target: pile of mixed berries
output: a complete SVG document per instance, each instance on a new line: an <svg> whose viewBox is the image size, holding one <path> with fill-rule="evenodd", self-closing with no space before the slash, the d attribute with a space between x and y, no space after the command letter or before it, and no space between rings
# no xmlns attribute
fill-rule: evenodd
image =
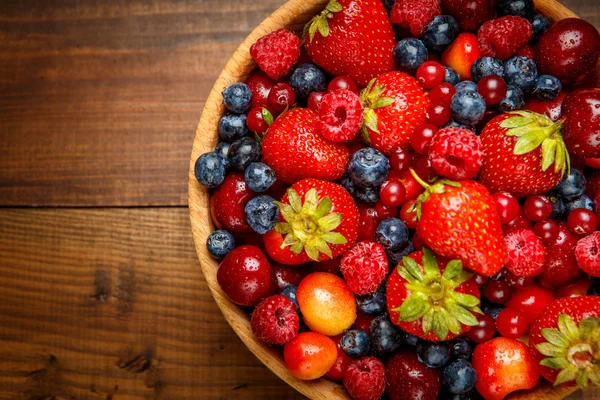
<svg viewBox="0 0 600 400"><path fill-rule="evenodd" d="M230 301L250 309L252 330L259 340L281 349L290 373L305 381L322 377L342 382L353 399L502 399L513 391L534 388L540 376L556 385L600 385L600 89L592 88L600 51L600 35L594 26L577 18L553 23L535 11L533 0L333 0L307 24L302 37L282 28L259 39L249 50L258 67L244 83L234 83L223 90L224 113L218 127L220 140L213 151L198 157L194 170L199 183L211 190L210 209L216 230L207 238L208 252L221 261L216 278Z"/></svg>

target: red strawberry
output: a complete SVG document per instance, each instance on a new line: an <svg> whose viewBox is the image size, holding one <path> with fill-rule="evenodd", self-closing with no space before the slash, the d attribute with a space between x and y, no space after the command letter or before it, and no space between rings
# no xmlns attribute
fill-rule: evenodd
<svg viewBox="0 0 600 400"><path fill-rule="evenodd" d="M292 32L284 29L280 29L262 37L250 47L250 54L257 63L260 69L264 71L271 78L276 80L287 74L298 60L300 53L300 39Z"/></svg>
<svg viewBox="0 0 600 400"><path fill-rule="evenodd" d="M406 29L410 29L411 34L418 36L422 34L434 17L441 14L440 0L398 0L394 5L391 12L391 19L393 23L397 24Z"/></svg>
<svg viewBox="0 0 600 400"><path fill-rule="evenodd" d="M363 133L363 139L373 147L388 155L397 147L408 149L410 145L410 138L414 130L425 121L425 111L430 103L429 97L415 78L403 72L393 71L382 75L370 82L368 86L361 94L365 110Z"/></svg>
<svg viewBox="0 0 600 400"><path fill-rule="evenodd" d="M386 391L389 396L390 400L436 400L441 391L441 384L440 371L436 369L430 368L418 360L418 358L414 350L401 350L393 355L386 361Z"/></svg>
<svg viewBox="0 0 600 400"><path fill-rule="evenodd" d="M505 16L485 22L478 30L478 35L479 47L483 56L495 57L499 59L504 60L510 57L523 46L528 43L532 35L532 27L530 22L525 17L512 16Z"/></svg>
<svg viewBox="0 0 600 400"><path fill-rule="evenodd" d="M231 172L226 175L223 184L214 190L210 198L210 208L212 220L215 225L218 229L225 229L235 235L249 233L253 232L252 228L246 222L244 207L249 200L257 195L246 186L243 173Z"/></svg>
<svg viewBox="0 0 600 400"><path fill-rule="evenodd" d="M452 15L457 21L462 32L463 31L475 31L486 21L492 19L494 15L494 4L493 0L442 0L441 3L442 10L447 14Z"/></svg>
<svg viewBox="0 0 600 400"><path fill-rule="evenodd" d="M314 62L333 75L340 76L347 76L355 80L360 86L366 86L371 79L385 72L395 70L392 50L396 42L392 26L388 18L385 8L380 0L331 0L323 11L309 22L305 28L305 45Z"/></svg>
<svg viewBox="0 0 600 400"><path fill-rule="evenodd" d="M471 65L482 56L478 46L477 36L469 33L461 33L449 46L442 55L442 62L443 64L452 68L459 74L462 80L472 80L471 69Z"/></svg>
<svg viewBox="0 0 600 400"><path fill-rule="evenodd" d="M583 157L600 157L600 89L596 88L586 89L578 90L568 95L563 102L563 114L566 118L564 129L564 139L568 149L571 153Z"/></svg>
<svg viewBox="0 0 600 400"><path fill-rule="evenodd" d="M480 292L473 273L463 271L461 262L457 260L452 261L436 256L424 246L422 251L415 252L404 258L397 268L389 277L386 292L388 309L391 321L401 327L404 331L424 339L432 341L449 340L468 331L470 327L478 324L478 320L473 313L482 313L478 306L480 302Z"/></svg>
<svg viewBox="0 0 600 400"><path fill-rule="evenodd" d="M302 264L312 260L326 260L336 257L345 251L356 241L358 234L358 210L352 196L341 186L331 182L313 179L306 179L293 184L278 204L280 211L280 221L274 230L267 232L264 236L265 247L270 257L281 264L292 265Z"/></svg>
<svg viewBox="0 0 600 400"><path fill-rule="evenodd" d="M483 146L484 158L479 177L481 182L492 192L507 191L518 197L546 192L558 184L569 164L569 157L560 133L562 126L562 121L554 123L545 116L527 111L518 111L513 113L502 114L488 123L480 136Z"/></svg>
<svg viewBox="0 0 600 400"><path fill-rule="evenodd" d="M425 244L438 254L445 257L461 260L465 267L482 275L489 276L495 275L504 265L507 255L500 222L495 201L487 189L478 182L467 180L455 182L444 179L434 181L430 184L426 183L413 173L415 177L426 190L418 199L416 205L417 214L419 221L417 232Z"/></svg>
<svg viewBox="0 0 600 400"><path fill-rule="evenodd" d="M586 387L590 383L600 386L600 296L581 296L579 297L557 299L545 308L540 314L530 330L529 345L535 360L539 365L542 376L556 385L564 383L576 384L581 387Z"/></svg>
<svg viewBox="0 0 600 400"><path fill-rule="evenodd" d="M263 159L277 174L278 178L288 183L292 183L301 179L312 178L331 180L337 180L345 173L350 154L346 146L327 141L318 133L315 124L318 117L314 111L307 109L295 108L282 115L271 125L262 143Z"/></svg>

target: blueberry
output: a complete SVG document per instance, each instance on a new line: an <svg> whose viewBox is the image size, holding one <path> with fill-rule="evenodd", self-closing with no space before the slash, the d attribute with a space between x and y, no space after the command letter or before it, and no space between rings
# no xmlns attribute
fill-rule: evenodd
<svg viewBox="0 0 600 400"><path fill-rule="evenodd" d="M493 75L497 75L502 77L504 73L504 67L502 61L491 57L481 57L474 62L471 66L471 74L475 82L477 82L486 76Z"/></svg>
<svg viewBox="0 0 600 400"><path fill-rule="evenodd" d="M261 161L262 153L261 143L250 137L244 137L233 142L229 148L228 159L230 166L240 171L243 171L253 162Z"/></svg>
<svg viewBox="0 0 600 400"><path fill-rule="evenodd" d="M386 311L386 285L382 284L376 292L358 296L357 294L356 298L357 308L365 314L369 315L374 316L380 315Z"/></svg>
<svg viewBox="0 0 600 400"><path fill-rule="evenodd" d="M456 84L455 87L456 92L477 92L478 88L477 89L477 84L472 81L462 81Z"/></svg>
<svg viewBox="0 0 600 400"><path fill-rule="evenodd" d="M583 173L579 170L575 168L571 168L570 171L566 171L562 179L556 187L552 191L567 201L575 199L579 197L585 193L587 182L585 177Z"/></svg>
<svg viewBox="0 0 600 400"><path fill-rule="evenodd" d="M537 66L533 60L524 56L513 56L504 62L504 79L507 85L517 87L523 91L523 93L530 93L534 87L538 74Z"/></svg>
<svg viewBox="0 0 600 400"><path fill-rule="evenodd" d="M388 218L381 221L376 229L375 240L386 248L397 250L403 248L408 244L409 238L408 229L405 223L401 220L397 218Z"/></svg>
<svg viewBox="0 0 600 400"><path fill-rule="evenodd" d="M447 364L450 359L450 349L447 342L430 342L422 340L419 340L416 347L419 360L429 367L432 368L438 368Z"/></svg>
<svg viewBox="0 0 600 400"><path fill-rule="evenodd" d="M294 90L296 96L302 99L306 99L313 92L325 91L327 85L325 73L315 65L310 63L306 63L300 65L292 74L290 78L290 84Z"/></svg>
<svg viewBox="0 0 600 400"><path fill-rule="evenodd" d="M507 92L505 96L501 101L498 106L499 111L504 112L508 112L517 110L521 109L524 105L525 101L525 97L523 91L517 87L513 86L507 86Z"/></svg>
<svg viewBox="0 0 600 400"><path fill-rule="evenodd" d="M354 358L359 358L368 355L371 351L372 347L371 340L368 334L361 330L357 329L353 329L347 331L341 338L339 343L342 350L347 356Z"/></svg>
<svg viewBox="0 0 600 400"><path fill-rule="evenodd" d="M254 197L249 201L244 208L246 219L247 222L254 231L260 234L264 234L273 229L278 222L279 214L279 209L275 203L275 201L272 197L265 195Z"/></svg>
<svg viewBox="0 0 600 400"><path fill-rule="evenodd" d="M566 210L566 215L570 214L573 210L580 208L584 208L590 210L590 211L594 211L594 205L592 199L585 195L583 195L565 204Z"/></svg>
<svg viewBox="0 0 600 400"><path fill-rule="evenodd" d="M234 238L231 233L225 230L215 230L208 236L206 245L209 252L214 258L220 259L226 256L229 252L233 250L235 246L235 242Z"/></svg>
<svg viewBox="0 0 600 400"><path fill-rule="evenodd" d="M552 204L552 214L550 215L550 219L557 220L563 220L566 216L565 211L566 213L566 207L564 201L559 197L552 192L547 194L548 197Z"/></svg>
<svg viewBox="0 0 600 400"><path fill-rule="evenodd" d="M600 296L600 280L595 280L588 288L586 294L592 296Z"/></svg>
<svg viewBox="0 0 600 400"><path fill-rule="evenodd" d="M462 337L458 337L449 342L451 346L451 350L453 358L460 358L470 360L474 349L474 343Z"/></svg>
<svg viewBox="0 0 600 400"><path fill-rule="evenodd" d="M444 82L454 85L458 84L461 80L460 76L458 74L453 68L446 66L444 66L445 69L445 73Z"/></svg>
<svg viewBox="0 0 600 400"><path fill-rule="evenodd" d="M359 187L351 180L349 176L345 175L338 183L347 190L351 195L357 199L362 202L371 204L376 203L379 199L379 192L378 188L363 188Z"/></svg>
<svg viewBox="0 0 600 400"><path fill-rule="evenodd" d="M532 23L532 28L533 32L531 40L532 42L536 42L550 26L550 21L544 16L540 14L536 14L533 18Z"/></svg>
<svg viewBox="0 0 600 400"><path fill-rule="evenodd" d="M498 17L507 16L511 15L514 16L519 16L527 19L531 21L535 12L535 8L533 0L496 0L495 5L495 9Z"/></svg>
<svg viewBox="0 0 600 400"><path fill-rule="evenodd" d="M476 125L484 116L486 109L486 103L482 96L478 92L462 91L458 92L452 97L451 106L452 118L461 123L468 125Z"/></svg>
<svg viewBox="0 0 600 400"><path fill-rule="evenodd" d="M387 177L390 168L388 159L378 150L371 147L367 147L359 150L354 153L351 158L348 165L348 175L357 186L364 188L371 188L379 186Z"/></svg>
<svg viewBox="0 0 600 400"><path fill-rule="evenodd" d="M490 305L486 307L484 307L483 311L487 314L491 316L495 320L500 312L504 309L503 308L498 306L494 304L495 305Z"/></svg>
<svg viewBox="0 0 600 400"><path fill-rule="evenodd" d="M423 42L427 49L435 52L440 53L458 36L459 28L458 24L452 16L448 15L439 15L434 17L433 21L429 25L423 34Z"/></svg>
<svg viewBox="0 0 600 400"><path fill-rule="evenodd" d="M402 261L403 257L407 256L412 253L416 251L416 250L412 242L409 241L406 247L396 250L386 249L386 254L388 258L388 261L393 268L389 271L392 272L395 267Z"/></svg>
<svg viewBox="0 0 600 400"><path fill-rule="evenodd" d="M266 191L276 180L276 174L274 170L264 163L260 162L252 162L246 169L244 175L244 179L248 187L253 191L259 193Z"/></svg>
<svg viewBox="0 0 600 400"><path fill-rule="evenodd" d="M459 128L471 130L471 131L476 132L476 130L474 126L468 125L463 124L451 119L448 123L443 126L443 128Z"/></svg>
<svg viewBox="0 0 600 400"><path fill-rule="evenodd" d="M403 71L410 74L414 74L419 66L428 59L428 52L424 44L421 40L413 38L407 38L399 41L395 46L393 50L393 54L398 70Z"/></svg>
<svg viewBox="0 0 600 400"><path fill-rule="evenodd" d="M224 158L225 162L225 167L229 169L228 152L230 147L230 143L224 142L218 142L213 151L216 154L220 155Z"/></svg>
<svg viewBox="0 0 600 400"><path fill-rule="evenodd" d="M219 186L224 182L226 171L226 163L224 158L218 154L212 152L201 155L195 162L195 176L199 183L208 188L214 188Z"/></svg>
<svg viewBox="0 0 600 400"><path fill-rule="evenodd" d="M403 341L403 331L397 326L390 321L388 314L384 314L377 317L372 320L370 326L370 333L372 341L372 345L375 352L380 355L393 353L400 349Z"/></svg>
<svg viewBox="0 0 600 400"><path fill-rule="evenodd" d="M549 75L540 75L536 80L533 92L540 100L552 100L556 98L562 89L562 85L559 79L553 76Z"/></svg>
<svg viewBox="0 0 600 400"><path fill-rule="evenodd" d="M280 293L280 294L289 298L295 305L297 311L299 314L300 310L299 305L297 299L297 286L292 284L285 286Z"/></svg>
<svg viewBox="0 0 600 400"><path fill-rule="evenodd" d="M234 113L241 114L245 112L249 107L251 102L252 96L250 88L244 83L238 82L226 87L222 93L223 97L223 103L228 110Z"/></svg>
<svg viewBox="0 0 600 400"><path fill-rule="evenodd" d="M408 346L412 347L416 347L420 339L418 337L408 333L405 333L404 336L404 343Z"/></svg>
<svg viewBox="0 0 600 400"><path fill-rule="evenodd" d="M249 135L250 131L248 129L246 123L248 117L244 114L239 115L237 114L226 114L220 119L218 129L219 135L222 140L226 142L231 142L235 140Z"/></svg>
<svg viewBox="0 0 600 400"><path fill-rule="evenodd" d="M463 394L473 389L477 380L477 373L469 361L463 359L459 359L454 361L444 368L442 375L442 380L444 385L451 393L458 394Z"/></svg>

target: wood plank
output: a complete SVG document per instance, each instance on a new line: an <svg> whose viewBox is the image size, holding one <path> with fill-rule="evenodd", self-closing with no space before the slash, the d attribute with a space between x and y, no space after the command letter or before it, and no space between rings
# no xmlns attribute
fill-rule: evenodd
<svg viewBox="0 0 600 400"><path fill-rule="evenodd" d="M0 205L92 206L97 205L186 205L187 169L194 132L207 95L222 67L238 45L256 25L285 0L252 1L184 0L85 1L65 0L46 2L25 0L0 2L0 146Z"/></svg>
<svg viewBox="0 0 600 400"><path fill-rule="evenodd" d="M300 399L300 395L273 374L251 354L225 321L206 286L192 243L187 209L183 208L151 209L44 210L0 209L0 399L121 399Z"/></svg>

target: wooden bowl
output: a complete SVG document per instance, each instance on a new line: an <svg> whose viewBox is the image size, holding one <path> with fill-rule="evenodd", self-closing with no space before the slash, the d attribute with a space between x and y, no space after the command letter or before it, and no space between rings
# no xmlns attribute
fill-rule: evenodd
<svg viewBox="0 0 600 400"><path fill-rule="evenodd" d="M212 151L218 140L218 123L225 110L221 93L224 87L236 82L244 81L256 66L249 53L250 46L264 35L281 28L290 28L299 33L307 21L323 9L328 0L290 0L261 23L244 41L229 60L212 89L197 127L191 156L189 172L189 207L194 243L205 278L217 303L230 325L251 351L272 371L294 388L311 399L320 400L346 400L350 398L342 385L325 379L310 381L303 381L293 376L285 366L280 352L257 340L253 334L247 310L230 302L218 284L217 277L218 262L211 258L206 248L207 237L214 229L209 212L209 191L200 185L194 177L194 163L201 154ZM576 389L571 387L552 388L548 383L544 381L535 390L512 395L513 399L561 399ZM555 21L570 17L577 17L573 12L554 0L535 0L537 9L551 20Z"/></svg>

